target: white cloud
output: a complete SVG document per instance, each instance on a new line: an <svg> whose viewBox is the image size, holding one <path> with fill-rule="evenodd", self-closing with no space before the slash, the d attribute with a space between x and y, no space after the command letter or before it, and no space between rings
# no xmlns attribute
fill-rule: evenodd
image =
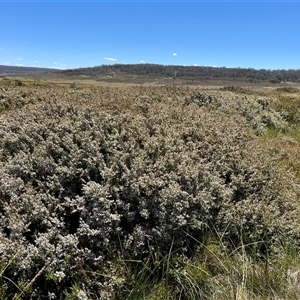
<svg viewBox="0 0 300 300"><path fill-rule="evenodd" d="M17 60L23 60L23 58L17 58Z"/></svg>
<svg viewBox="0 0 300 300"><path fill-rule="evenodd" d="M61 64L61 66L66 67L68 65L66 64Z"/></svg>
<svg viewBox="0 0 300 300"><path fill-rule="evenodd" d="M57 65L57 62L54 62L55 65Z"/></svg>
<svg viewBox="0 0 300 300"><path fill-rule="evenodd" d="M10 62L4 62L4 65L10 65Z"/></svg>
<svg viewBox="0 0 300 300"><path fill-rule="evenodd" d="M113 61L117 61L117 59L115 58L106 57L102 59L105 59L103 60Z"/></svg>
<svg viewBox="0 0 300 300"><path fill-rule="evenodd" d="M177 56L177 52L176 54L174 51L173 56Z"/></svg>
<svg viewBox="0 0 300 300"><path fill-rule="evenodd" d="M16 66L21 67L25 65L22 64L16 64Z"/></svg>
<svg viewBox="0 0 300 300"><path fill-rule="evenodd" d="M36 60L35 63L39 63L40 62Z"/></svg>
<svg viewBox="0 0 300 300"><path fill-rule="evenodd" d="M141 60L140 63L145 63L145 61Z"/></svg>

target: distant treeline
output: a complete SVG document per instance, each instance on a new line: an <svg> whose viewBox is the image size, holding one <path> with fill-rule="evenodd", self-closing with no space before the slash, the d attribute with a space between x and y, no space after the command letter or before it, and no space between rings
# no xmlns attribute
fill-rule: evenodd
<svg viewBox="0 0 300 300"><path fill-rule="evenodd" d="M60 70L44 68L28 67L8 66L0 65L0 75L21 74L34 74L48 72L59 72L71 76L83 75L96 78L106 77L110 75L112 76L117 73L132 75L138 75L162 77L187 78L202 80L221 79L242 79L251 82L257 82L266 81L271 83L292 82L300 82L300 69L278 70L274 70L247 68L235 68L217 67L195 66L163 65L155 64L116 64L112 65L104 65L86 68Z"/></svg>
<svg viewBox="0 0 300 300"><path fill-rule="evenodd" d="M58 71L56 69L42 68L32 67L14 66L0 65L0 74L3 75L23 74L34 74L54 71Z"/></svg>
<svg viewBox="0 0 300 300"><path fill-rule="evenodd" d="M194 66L158 65L160 64L115 64L113 65L105 65L88 68L84 68L61 71L68 75L85 75L93 77L102 77L111 74L115 72L136 75L161 76L178 77L194 77L198 79L214 79L229 78L233 79L242 78L250 82L263 81L267 81L271 83L278 83L286 81L291 82L300 82L300 69L278 70L273 70L246 68L236 68L216 67Z"/></svg>

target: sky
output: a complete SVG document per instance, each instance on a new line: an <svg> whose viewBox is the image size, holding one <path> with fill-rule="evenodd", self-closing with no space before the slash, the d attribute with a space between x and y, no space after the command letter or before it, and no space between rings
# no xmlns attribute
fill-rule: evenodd
<svg viewBox="0 0 300 300"><path fill-rule="evenodd" d="M43 67L65 69L113 64L151 63L169 65L191 65L225 67L236 67L262 69L300 69L300 2L294 1L209 1L122 1L36 1L15 0L6 1L0 0L0 65Z"/></svg>

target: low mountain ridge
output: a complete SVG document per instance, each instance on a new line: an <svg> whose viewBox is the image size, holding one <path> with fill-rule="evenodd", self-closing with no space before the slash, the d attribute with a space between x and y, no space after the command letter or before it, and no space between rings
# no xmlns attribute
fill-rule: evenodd
<svg viewBox="0 0 300 300"><path fill-rule="evenodd" d="M210 79L220 79L224 78L237 79L243 79L252 82L267 81L271 83L292 82L300 82L300 70L296 69L284 70L270 70L262 69L258 70L253 68L229 68L223 67L201 66L164 65L154 64L116 64L112 65L104 65L92 67L75 69L70 69L61 71L64 75L78 76L76 75L89 76L95 78L100 78L109 75L113 76L120 73L129 75L148 76L182 78L193 78L209 80Z"/></svg>
<svg viewBox="0 0 300 300"><path fill-rule="evenodd" d="M58 71L57 69L46 68L30 67L18 66L14 66L0 65L0 75L6 75L25 74L36 74L45 72L49 72Z"/></svg>

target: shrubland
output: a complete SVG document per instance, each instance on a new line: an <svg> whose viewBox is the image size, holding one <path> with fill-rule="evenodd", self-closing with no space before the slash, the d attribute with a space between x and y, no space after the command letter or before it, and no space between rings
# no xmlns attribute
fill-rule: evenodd
<svg viewBox="0 0 300 300"><path fill-rule="evenodd" d="M0 294L2 299L260 299L295 299L299 298L300 274L298 253L300 242L299 172L298 174L299 141L283 134L291 130L295 116L287 117L279 98L247 94L232 90L206 90L175 86L153 87L148 86L124 87L71 88L50 86L16 86L0 88Z"/></svg>

